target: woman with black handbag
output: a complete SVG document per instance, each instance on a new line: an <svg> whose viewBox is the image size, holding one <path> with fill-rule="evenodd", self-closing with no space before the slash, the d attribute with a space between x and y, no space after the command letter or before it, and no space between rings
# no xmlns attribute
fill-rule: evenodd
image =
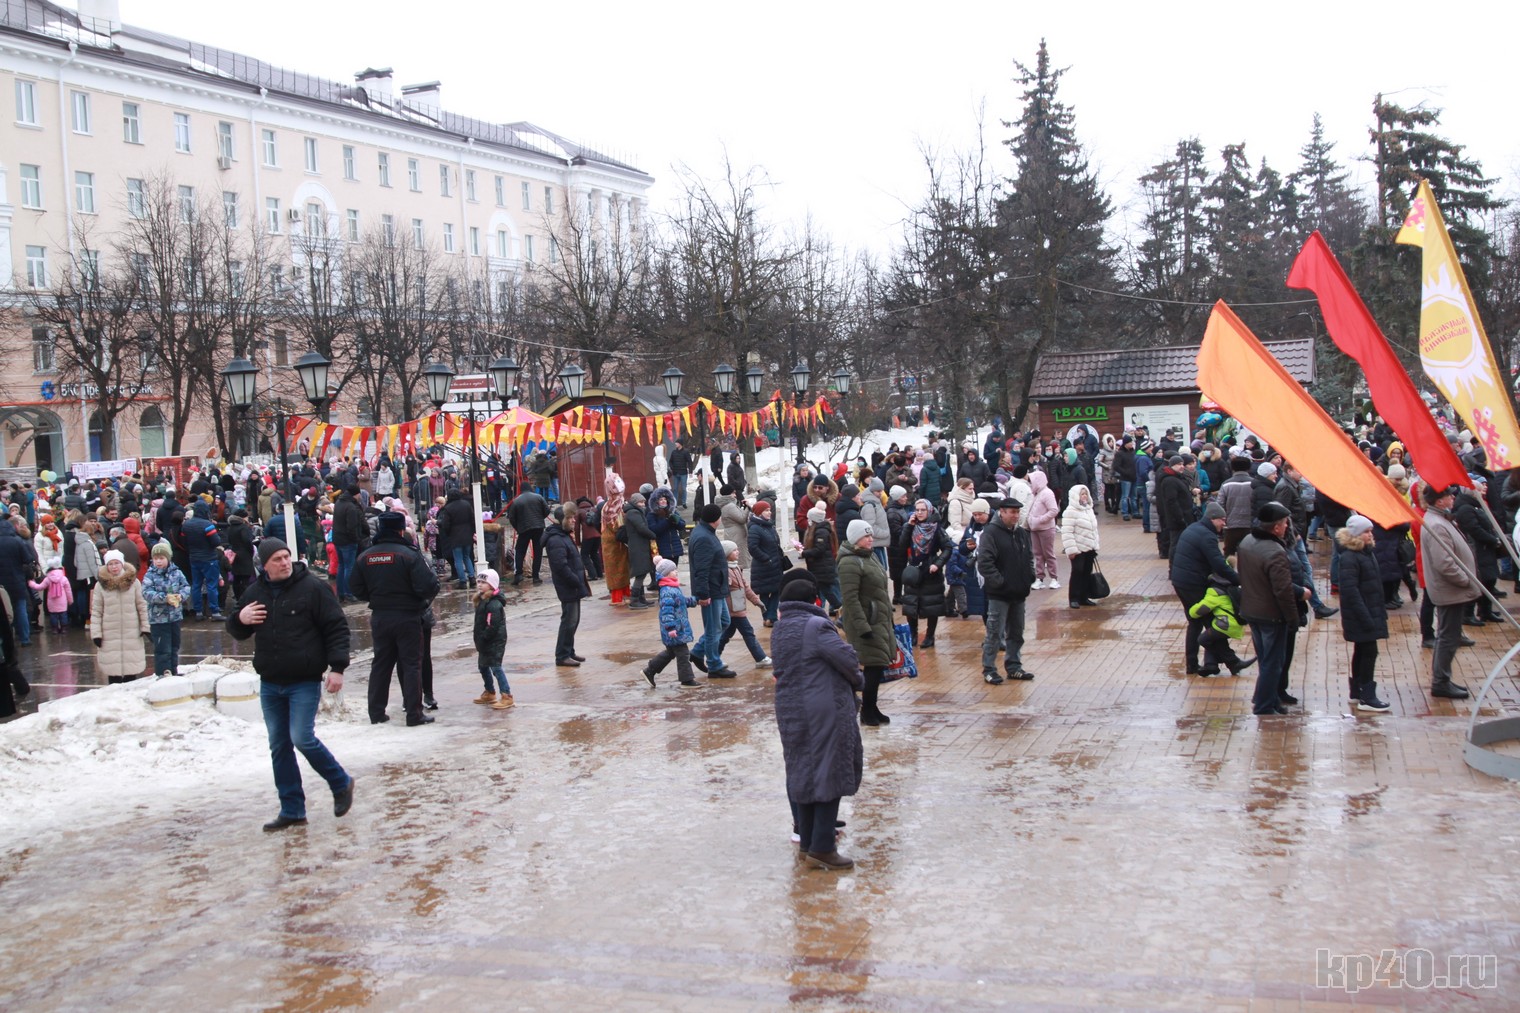
<svg viewBox="0 0 1520 1013"><path fill-rule="evenodd" d="M926 649L933 648L938 618L948 614L946 580L944 570L954 546L938 519L934 508L927 499L918 499L913 514L903 529L901 540L905 553L905 565L903 571L903 611L910 627L914 646ZM918 638L918 621L921 616L927 620L927 628L922 643Z"/></svg>
<svg viewBox="0 0 1520 1013"><path fill-rule="evenodd" d="M1087 486L1078 484L1071 487L1061 525L1063 547L1071 562L1071 570L1068 587L1070 608L1098 605L1090 596L1092 589L1092 575L1099 548L1099 532L1091 495Z"/></svg>

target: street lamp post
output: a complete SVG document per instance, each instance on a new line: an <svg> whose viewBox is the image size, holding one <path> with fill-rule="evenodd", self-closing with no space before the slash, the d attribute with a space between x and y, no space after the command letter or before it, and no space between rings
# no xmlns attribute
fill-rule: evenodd
<svg viewBox="0 0 1520 1013"><path fill-rule="evenodd" d="M286 538L294 556L297 548L292 489L289 477L286 425L286 416L277 398L272 414L254 416L259 421L272 419L276 427L280 467L279 487L282 496ZM246 358L239 357L228 362L221 372L230 400L241 416L245 418L256 397L259 368ZM292 365L299 377L308 400L319 413L327 401L327 387L330 362L316 351L309 351Z"/></svg>
<svg viewBox="0 0 1520 1013"><path fill-rule="evenodd" d="M578 401L583 397L586 371L578 365L573 363L567 363L558 374L566 397L570 402ZM605 410L603 416L603 426L604 448L607 435ZM559 500L564 501L566 494L562 484Z"/></svg>
<svg viewBox="0 0 1520 1013"><path fill-rule="evenodd" d="M509 401L516 389L522 369L512 357L504 355L493 361L488 368L494 388L501 401L503 412L507 409ZM511 489L515 492L516 484L514 475Z"/></svg>
<svg viewBox="0 0 1520 1013"><path fill-rule="evenodd" d="M790 373L794 391L794 406L800 409L810 383L811 370L805 359L799 361ZM795 424L792 427L796 460L794 468L804 460L802 426ZM801 540L802 532L799 527L796 532L797 538ZM793 511L798 506L794 502Z"/></svg>

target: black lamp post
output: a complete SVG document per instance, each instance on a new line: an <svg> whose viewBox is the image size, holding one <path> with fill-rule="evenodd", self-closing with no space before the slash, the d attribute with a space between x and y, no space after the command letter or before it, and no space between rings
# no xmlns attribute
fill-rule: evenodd
<svg viewBox="0 0 1520 1013"><path fill-rule="evenodd" d="M259 368L248 359L240 357L228 362L221 372L229 398L241 417L245 419L256 398ZM276 398L272 414L254 416L259 421L273 420L277 432L277 443L280 460L280 488L284 506L287 541L294 547L295 535L292 488L289 482L286 419L280 401ZM322 411L326 403L329 361L314 350L302 356L293 366L299 375L307 398L318 412Z"/></svg>
<svg viewBox="0 0 1520 1013"><path fill-rule="evenodd" d="M794 406L800 409L810 384L811 370L805 360L800 360L791 372L791 376L794 392ZM802 431L804 427L794 426L793 431L797 457L800 463L803 457Z"/></svg>
<svg viewBox="0 0 1520 1013"><path fill-rule="evenodd" d="M496 392L502 403L502 411L506 410L508 401L516 390L522 368L512 357L504 355L493 361L488 368ZM507 491L515 494L516 484L516 474L512 471L507 471L510 487ZM516 457L509 453L509 458L514 461L514 469Z"/></svg>
<svg viewBox="0 0 1520 1013"><path fill-rule="evenodd" d="M744 373L748 393L752 402L757 400L762 388L764 377L763 371L758 366L752 366Z"/></svg>

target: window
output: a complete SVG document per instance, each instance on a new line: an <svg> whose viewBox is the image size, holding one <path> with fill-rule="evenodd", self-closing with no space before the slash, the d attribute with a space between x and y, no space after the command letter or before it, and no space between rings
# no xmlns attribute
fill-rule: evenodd
<svg viewBox="0 0 1520 1013"><path fill-rule="evenodd" d="M229 228L237 228L239 224L239 196L236 192L224 191L222 197L225 224Z"/></svg>
<svg viewBox="0 0 1520 1013"><path fill-rule="evenodd" d="M237 297L245 296L246 290L244 264L240 261L228 261L229 286L232 294Z"/></svg>
<svg viewBox="0 0 1520 1013"><path fill-rule="evenodd" d="M181 153L190 153L191 147L190 116L185 113L174 113L174 122L175 150Z"/></svg>
<svg viewBox="0 0 1520 1013"><path fill-rule="evenodd" d="M523 241L524 259L530 263L534 261L534 237L531 235L526 235Z"/></svg>
<svg viewBox="0 0 1520 1013"><path fill-rule="evenodd" d="M549 264L558 264L560 257L560 250L558 241L556 237L552 235L549 238Z"/></svg>
<svg viewBox="0 0 1520 1013"><path fill-rule="evenodd" d="M34 358L34 372L51 372L56 369L55 352L55 346L50 330L44 326L35 325L32 330L32 339Z"/></svg>
<svg viewBox="0 0 1520 1013"><path fill-rule="evenodd" d="M38 209L42 208L40 173L40 166L23 164L20 167L21 191L22 206L27 208Z"/></svg>
<svg viewBox="0 0 1520 1013"><path fill-rule="evenodd" d="M508 232L504 229L499 229L496 234L496 255L500 258L505 259L510 256L509 237Z"/></svg>
<svg viewBox="0 0 1520 1013"><path fill-rule="evenodd" d="M443 227L443 235L444 253L455 253L455 237L454 226L446 222Z"/></svg>
<svg viewBox="0 0 1520 1013"><path fill-rule="evenodd" d="M347 209L346 214L346 223L347 237L350 242L358 242L360 238L360 222L359 211L356 209Z"/></svg>
<svg viewBox="0 0 1520 1013"><path fill-rule="evenodd" d="M304 144L305 171L311 173L318 173L318 156L317 139L309 137L305 137Z"/></svg>
<svg viewBox="0 0 1520 1013"><path fill-rule="evenodd" d="M326 238L327 224L325 208L321 202L311 201L306 204L307 234L316 238Z"/></svg>
<svg viewBox="0 0 1520 1013"><path fill-rule="evenodd" d="M95 213L95 198L94 173L75 171L76 209L83 213Z"/></svg>
<svg viewBox="0 0 1520 1013"><path fill-rule="evenodd" d="M378 158L378 173L380 185L387 187L391 186L390 177L390 163L388 154L384 153L379 153Z"/></svg>
<svg viewBox="0 0 1520 1013"><path fill-rule="evenodd" d="M27 283L31 288L45 288L47 284L46 247L27 245L25 249L26 275Z"/></svg>
<svg viewBox="0 0 1520 1013"><path fill-rule="evenodd" d="M271 167L278 167L277 155L276 134L273 129L261 129L261 141L263 156L263 165Z"/></svg>
<svg viewBox="0 0 1520 1013"><path fill-rule="evenodd" d="M122 107L123 133L123 139L126 143L141 144L140 117L140 109L138 103L123 102Z"/></svg>
<svg viewBox="0 0 1520 1013"><path fill-rule="evenodd" d="M35 82L26 80L16 79L15 86L16 121L21 124L34 126L38 125Z"/></svg>
<svg viewBox="0 0 1520 1013"><path fill-rule="evenodd" d="M342 146L342 155L344 178L350 180L356 180L356 169L355 148L349 144Z"/></svg>
<svg viewBox="0 0 1520 1013"><path fill-rule="evenodd" d="M498 207L505 207L504 192L504 178L498 175L494 177L495 202Z"/></svg>
<svg viewBox="0 0 1520 1013"><path fill-rule="evenodd" d="M148 256L142 253L134 252L130 254L131 268L138 287L144 293L152 292L154 287L154 275Z"/></svg>
<svg viewBox="0 0 1520 1013"><path fill-rule="evenodd" d="M394 216L390 214L382 214L381 219L382 236L384 241L387 246L393 245L395 241L395 237Z"/></svg>
<svg viewBox="0 0 1520 1013"><path fill-rule="evenodd" d="M544 214L554 214L554 207L553 190L551 186L544 186Z"/></svg>
<svg viewBox="0 0 1520 1013"><path fill-rule="evenodd" d="M273 234L277 234L281 231L280 202L279 198L269 197L266 201L266 222L268 231Z"/></svg>
<svg viewBox="0 0 1520 1013"><path fill-rule="evenodd" d="M412 221L412 231L414 248L421 250L424 245L424 231L423 220L415 217Z"/></svg>
<svg viewBox="0 0 1520 1013"><path fill-rule="evenodd" d="M160 357L152 339L151 331L138 334L142 369L143 373L156 373L160 367ZM151 407L143 413L143 430L159 429L158 438L161 444L162 438L162 423L156 407ZM151 424L155 418L159 420L156 426ZM149 433L143 432L145 440ZM153 456L164 456L161 454Z"/></svg>
<svg viewBox="0 0 1520 1013"><path fill-rule="evenodd" d="M283 266L279 265L274 265L269 268L270 288L271 292L278 297L283 297L286 292L286 283Z"/></svg>
<svg viewBox="0 0 1520 1013"><path fill-rule="evenodd" d="M289 365L289 344L287 331L277 330L272 333L272 353L274 365Z"/></svg>
<svg viewBox="0 0 1520 1013"><path fill-rule="evenodd" d="M440 192L442 196L447 197L451 195L451 178L449 165L440 165Z"/></svg>
<svg viewBox="0 0 1520 1013"><path fill-rule="evenodd" d="M234 160L233 127L230 122L222 121L218 123L217 132L218 153L220 157L229 161Z"/></svg>
<svg viewBox="0 0 1520 1013"><path fill-rule="evenodd" d="M96 250L82 250L79 256L79 269L82 282L86 288L92 291L98 291L100 286L100 252Z"/></svg>
<svg viewBox="0 0 1520 1013"><path fill-rule="evenodd" d="M180 220L187 223L192 222L195 217L195 196L194 187L180 184L177 188L177 196Z"/></svg>
<svg viewBox="0 0 1520 1013"><path fill-rule="evenodd" d="M466 196L467 200L473 202L477 201L476 178L475 170L465 170L465 180Z"/></svg>
<svg viewBox="0 0 1520 1013"><path fill-rule="evenodd" d="M480 231L478 227L474 226L469 226L469 251L472 256L480 256Z"/></svg>
<svg viewBox="0 0 1520 1013"><path fill-rule="evenodd" d="M84 134L91 134L91 117L90 96L87 92L73 91L71 94L72 128L74 132Z"/></svg>
<svg viewBox="0 0 1520 1013"><path fill-rule="evenodd" d="M127 178L127 211L131 217L139 219L144 218L146 213L145 202L145 189L143 180L136 178Z"/></svg>
<svg viewBox="0 0 1520 1013"><path fill-rule="evenodd" d="M412 191L420 191L420 167L418 159L407 159L407 167L409 187Z"/></svg>

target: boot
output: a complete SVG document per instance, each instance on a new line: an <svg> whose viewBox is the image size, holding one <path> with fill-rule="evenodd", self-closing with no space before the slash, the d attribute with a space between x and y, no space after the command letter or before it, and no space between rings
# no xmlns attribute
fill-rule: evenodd
<svg viewBox="0 0 1520 1013"><path fill-rule="evenodd" d="M814 852L808 851L806 855L806 861L812 867L829 871L842 871L852 868L855 864L853 860L834 851L827 853Z"/></svg>
<svg viewBox="0 0 1520 1013"><path fill-rule="evenodd" d="M1466 699L1471 695L1465 687L1455 683L1448 678L1434 683L1430 692L1431 697L1454 699Z"/></svg>
<svg viewBox="0 0 1520 1013"><path fill-rule="evenodd" d="M476 704L487 705L493 705L497 699L497 694L491 691L487 691L482 693L479 697L475 698L473 702Z"/></svg>
<svg viewBox="0 0 1520 1013"><path fill-rule="evenodd" d="M499 695L496 701L491 705L492 709L503 710L512 708L515 702L513 696L507 692Z"/></svg>
<svg viewBox="0 0 1520 1013"><path fill-rule="evenodd" d="M1387 712L1391 706L1378 698L1376 694L1376 683L1370 680L1365 686L1360 695L1353 698L1353 707L1358 710L1365 710L1375 712Z"/></svg>

